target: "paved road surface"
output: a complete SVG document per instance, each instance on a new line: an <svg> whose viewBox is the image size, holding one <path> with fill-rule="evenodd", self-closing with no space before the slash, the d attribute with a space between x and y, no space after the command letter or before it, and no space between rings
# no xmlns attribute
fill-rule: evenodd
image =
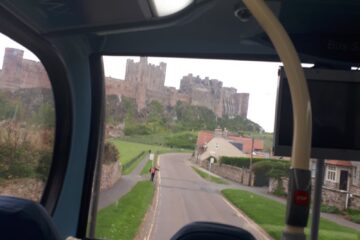
<svg viewBox="0 0 360 240"><path fill-rule="evenodd" d="M155 240L168 240L178 230L186 224L195 221L211 221L234 225L240 227L249 228L249 225L245 219L237 216L235 211L225 202L219 193L217 186L207 182L197 175L190 166L186 159L190 155L180 154L167 154L160 157L159 188L157 210L155 216L154 224L151 232L150 239ZM258 235L259 239L264 239Z"/></svg>

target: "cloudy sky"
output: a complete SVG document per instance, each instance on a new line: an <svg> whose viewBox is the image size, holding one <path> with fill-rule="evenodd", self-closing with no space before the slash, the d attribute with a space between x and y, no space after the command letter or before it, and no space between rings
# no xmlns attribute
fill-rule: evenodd
<svg viewBox="0 0 360 240"><path fill-rule="evenodd" d="M230 87L235 87L240 92L245 92L250 93L249 103L248 118L260 124L267 132L272 132L274 126L275 106L277 86L277 73L280 63L252 62L244 61L222 60L189 59L175 58L156 58L149 57L148 61L157 64L162 61L167 63L167 68L165 85L179 88L181 78L190 73L194 75L198 75L203 78L208 77L211 79L217 79L223 82L223 86ZM124 79L126 59L130 57L104 57L105 75L117 78ZM2 63L5 47L13 47L25 50L22 46L0 34L0 67ZM35 56L28 51L25 51L24 57L28 59L37 60ZM137 61L138 57L132 57Z"/></svg>

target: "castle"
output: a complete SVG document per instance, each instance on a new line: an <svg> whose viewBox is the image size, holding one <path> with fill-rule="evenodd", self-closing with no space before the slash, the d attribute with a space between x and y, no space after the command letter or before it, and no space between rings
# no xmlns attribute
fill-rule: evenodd
<svg viewBox="0 0 360 240"><path fill-rule="evenodd" d="M106 80L106 94L125 96L136 99L138 110L142 109L150 102L154 100L161 102L164 106L175 106L178 101L184 102L192 105L205 107L213 111L218 117L227 116L233 117L236 116L247 117L249 93L237 93L237 89L233 88L223 87L221 81L207 78L202 79L198 76L189 75L182 77L179 90L173 87L168 87L164 86L166 73L166 63L161 62L159 65L148 63L147 57L141 57L139 62L128 59L126 66L125 79L123 80L107 77Z"/></svg>
<svg viewBox="0 0 360 240"><path fill-rule="evenodd" d="M165 106L175 106L178 101L184 102L192 105L205 107L213 111L218 117L227 116L233 117L236 116L247 117L249 93L240 93L234 88L223 87L221 81L207 78L202 79L198 76L189 75L185 76L181 79L180 89L165 86L166 68L166 63L161 62L159 65L148 63L147 57L141 57L139 62L135 62L130 59L127 60L125 76L124 80L106 77L105 86L107 95L125 96L136 100L138 111L144 108L146 104L154 100L158 101ZM2 69L0 72L0 89L6 89L15 90L21 88L32 88L37 87L50 88L50 83L46 72L41 63L31 60L23 59L24 51L12 48L6 48L4 58Z"/></svg>
<svg viewBox="0 0 360 240"><path fill-rule="evenodd" d="M40 62L35 61L26 59L23 59L24 51L22 50L11 48L6 48L5 51L2 68L0 72L0 89L6 89L15 90L21 88L34 88L32 87L51 88L50 81L48 80L48 76L43 66Z"/></svg>

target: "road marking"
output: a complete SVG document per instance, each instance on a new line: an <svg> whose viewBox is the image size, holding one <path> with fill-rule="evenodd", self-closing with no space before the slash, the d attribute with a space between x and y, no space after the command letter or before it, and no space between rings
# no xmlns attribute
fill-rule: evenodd
<svg viewBox="0 0 360 240"><path fill-rule="evenodd" d="M231 203L221 194L220 194L225 203L235 212L236 216L244 220L248 226L261 235L262 239L267 240L273 240L273 238L263 229L260 226L247 216L247 215L237 208Z"/></svg>
<svg viewBox="0 0 360 240"><path fill-rule="evenodd" d="M149 240L151 236L155 223L155 219L157 219L156 214L157 216L158 211L157 211L159 199L160 190L161 178L161 173L162 172L158 171L158 176L157 174L158 182L156 187L157 193L156 192L155 202L154 211L151 223L149 232L147 236L144 238L147 240ZM160 158L161 156L159 155L157 164L160 168Z"/></svg>

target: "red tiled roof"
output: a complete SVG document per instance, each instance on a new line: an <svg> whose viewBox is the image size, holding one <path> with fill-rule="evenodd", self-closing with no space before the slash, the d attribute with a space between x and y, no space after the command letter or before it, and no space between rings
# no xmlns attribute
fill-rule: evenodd
<svg viewBox="0 0 360 240"><path fill-rule="evenodd" d="M214 136L213 132L205 131L199 131L197 141L197 143L196 143L198 147L202 147L203 145L208 143Z"/></svg>
<svg viewBox="0 0 360 240"><path fill-rule="evenodd" d="M339 166L348 167L352 167L352 165L350 161L336 160L326 160L326 164L334 165Z"/></svg>
<svg viewBox="0 0 360 240"><path fill-rule="evenodd" d="M244 137L235 135L229 135L227 139L234 142L241 143L243 144L243 152L246 153L250 153L251 149L252 139L248 137ZM209 131L199 131L197 141L197 147L201 147L203 146L213 139L214 135L214 133ZM263 140L259 139L255 139L254 142L254 150L263 150Z"/></svg>

